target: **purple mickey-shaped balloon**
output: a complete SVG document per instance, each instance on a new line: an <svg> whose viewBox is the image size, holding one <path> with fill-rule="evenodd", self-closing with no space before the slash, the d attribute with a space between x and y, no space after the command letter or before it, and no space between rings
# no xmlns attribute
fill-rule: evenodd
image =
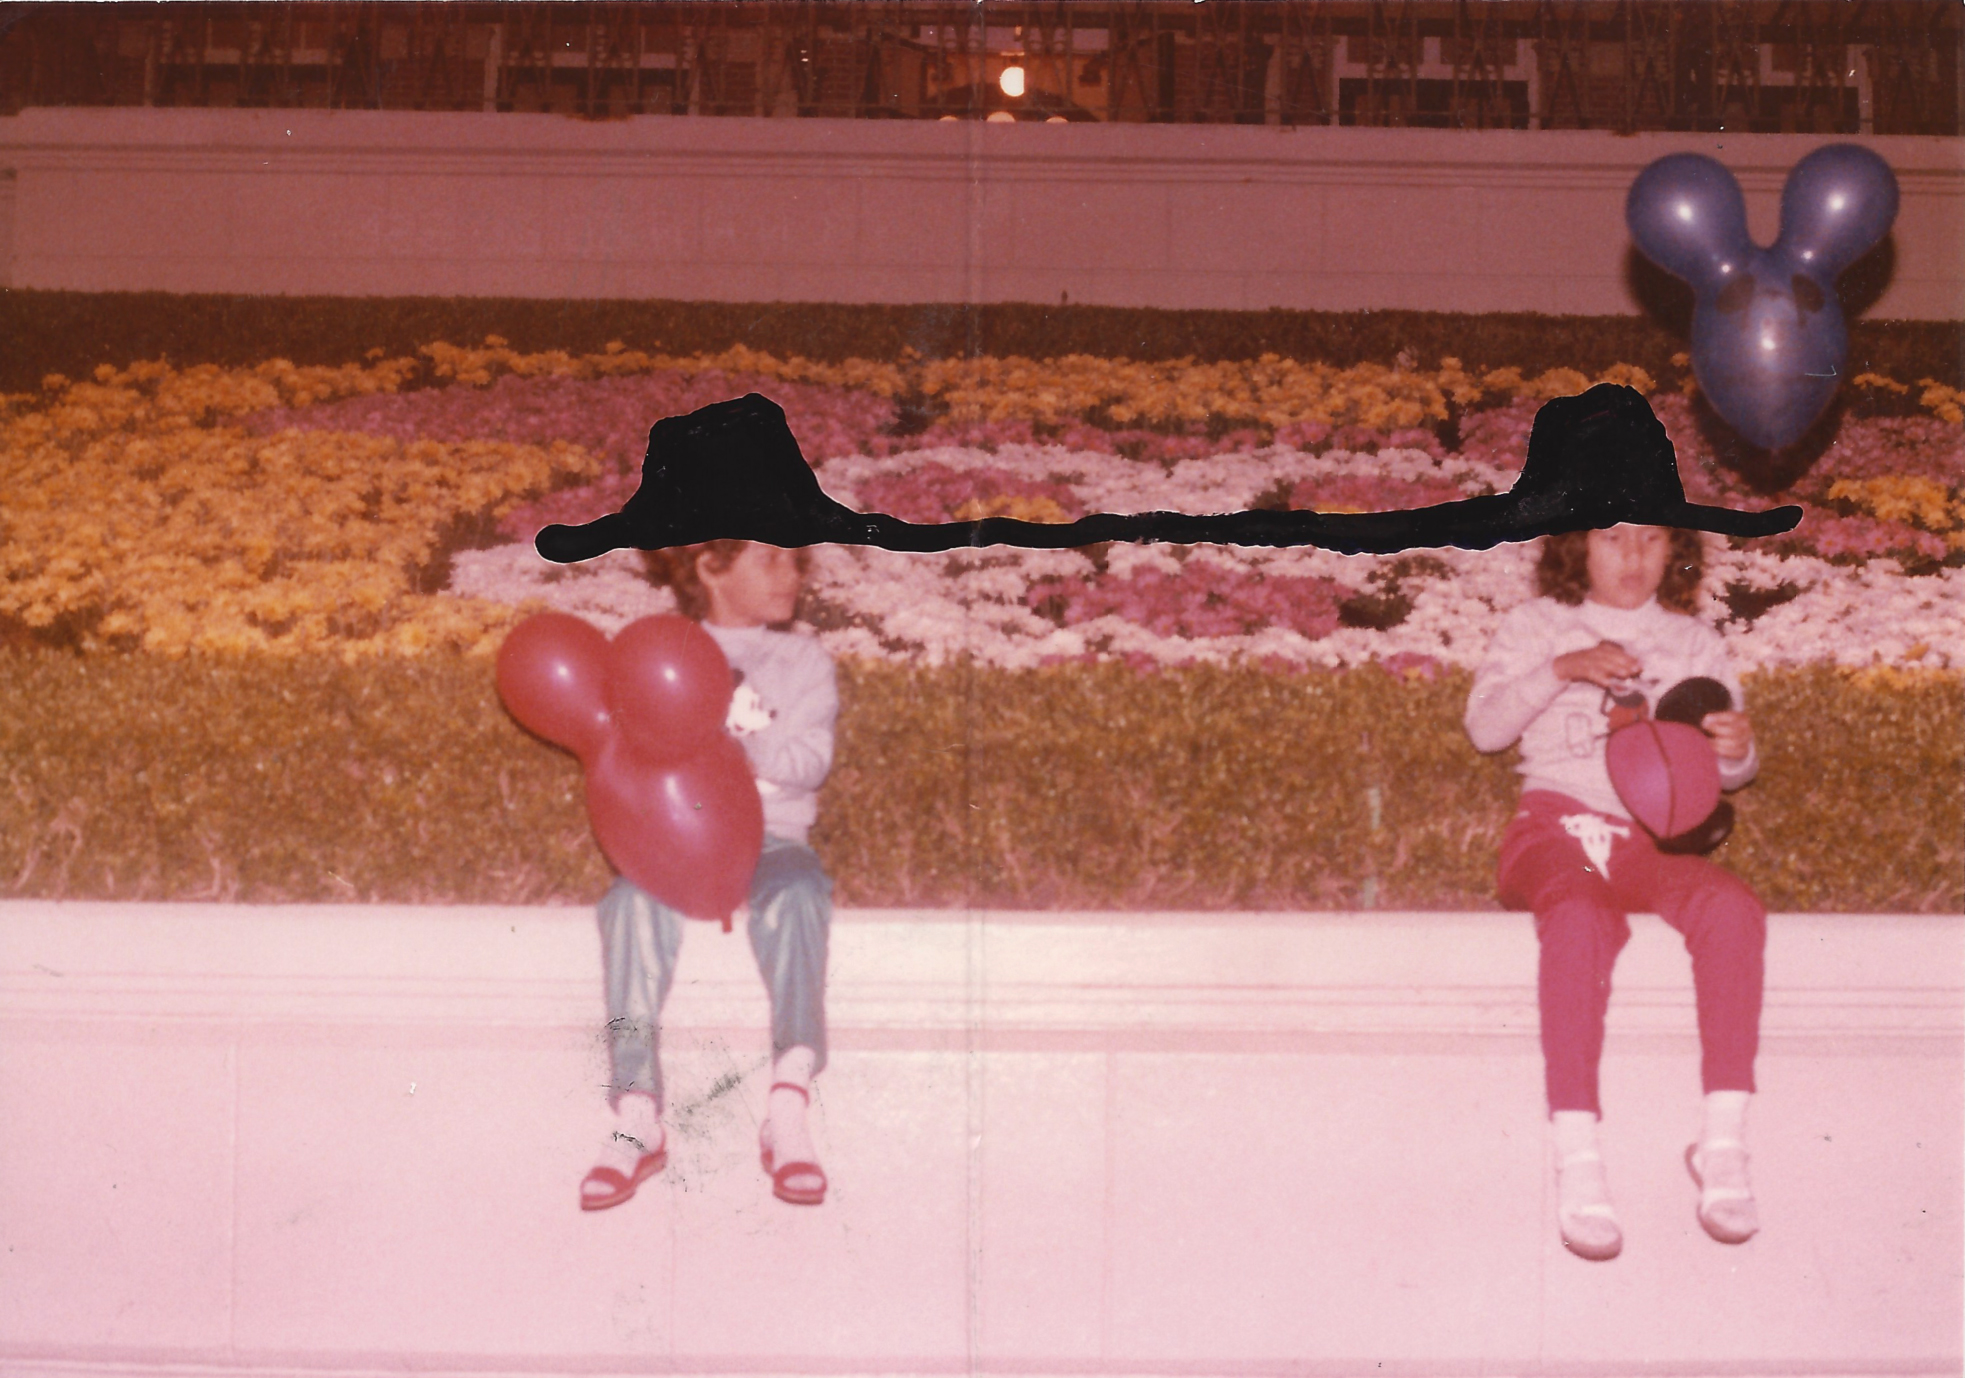
<svg viewBox="0 0 1965 1378"><path fill-rule="evenodd" d="M1780 235L1769 249L1755 245L1747 231L1744 201L1732 174L1714 160L1698 154L1672 154L1645 167L1627 194L1626 217L1633 239L1647 258L1690 283L1695 295L1691 356L1696 379L1717 412L1750 443L1772 451L1795 442L1824 410L1840 382L1848 337L1835 286L1838 275L1886 235L1899 206L1897 183L1886 162L1859 145L1835 144L1817 149L1794 166L1783 191Z"/></svg>

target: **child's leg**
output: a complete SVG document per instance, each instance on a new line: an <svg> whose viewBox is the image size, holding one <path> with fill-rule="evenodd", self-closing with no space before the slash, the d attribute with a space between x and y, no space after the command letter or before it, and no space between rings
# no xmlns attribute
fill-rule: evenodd
<svg viewBox="0 0 1965 1378"><path fill-rule="evenodd" d="M818 1163L806 1120L812 1078L826 1063L826 1036L823 998L831 912L831 885L814 853L802 845L768 837L752 883L747 931L772 1003L773 1073L760 1145L778 1197L799 1204L817 1204L825 1198L826 1178Z"/></svg>
<svg viewBox="0 0 1965 1378"><path fill-rule="evenodd" d="M664 1097L659 1055L659 1017L672 984L685 920L624 878L618 878L596 908L603 948L605 993L611 1067L608 1103L618 1108L625 1093L640 1093L652 1099L658 1114Z"/></svg>
<svg viewBox="0 0 1965 1378"><path fill-rule="evenodd" d="M621 877L596 909L602 941L611 1069L608 1102L614 1113L596 1163L581 1184L581 1205L586 1210L607 1209L631 1198L642 1181L660 1170L666 1161L666 1143L660 1120L662 1084L659 1056L659 1016L672 982L682 931L682 918Z"/></svg>
<svg viewBox="0 0 1965 1378"><path fill-rule="evenodd" d="M1508 829L1502 844L1499 891L1503 903L1534 911L1540 949L1538 995L1549 1111L1585 1111L1599 1116L1598 1074L1613 967L1630 931L1599 866L1591 862L1577 838L1564 830L1553 807L1525 807Z"/></svg>
<svg viewBox="0 0 1965 1378"><path fill-rule="evenodd" d="M774 1062L796 1047L811 1049L810 1075L823 1070L826 1060L824 989L831 915L831 884L814 853L806 846L768 837L751 885L748 935L770 997Z"/></svg>
<svg viewBox="0 0 1965 1378"><path fill-rule="evenodd" d="M1627 921L1612 899L1603 876L1604 856L1592 857L1562 818L1582 816L1582 807L1562 797L1530 795L1502 842L1499 890L1504 903L1534 911L1540 948L1538 988L1546 1089L1558 1177L1558 1219L1563 1243L1578 1256L1597 1261L1612 1259L1621 1251L1622 1237L1609 1196L1596 1130L1599 1116L1598 1075L1613 966L1629 934ZM1607 836L1596 839L1599 854L1610 844Z"/></svg>
<svg viewBox="0 0 1965 1378"><path fill-rule="evenodd" d="M1766 918L1764 907L1746 883L1704 858L1657 853L1648 843L1632 847L1633 859L1619 876L1618 887L1637 906L1655 908L1683 937L1692 958L1701 1047L1705 1107L1700 1138L1687 1155L1687 1164L1701 1189L1699 1219L1710 1235L1724 1243L1740 1243L1756 1234L1760 1224L1748 1176L1748 1157L1744 1140L1747 1102L1755 1087L1754 1068L1763 995Z"/></svg>
<svg viewBox="0 0 1965 1378"><path fill-rule="evenodd" d="M1613 880L1614 889L1634 908L1655 909L1682 937L1691 956L1702 1050L1702 1082L1705 1092L1752 1092L1763 994L1766 911L1751 889L1729 872L1704 858L1660 853L1647 842L1629 848L1630 857Z"/></svg>
<svg viewBox="0 0 1965 1378"><path fill-rule="evenodd" d="M1547 1100L1550 1111L1583 1111L1600 1116L1599 1073L1614 963L1630 932L1624 915L1613 906L1577 888L1536 907L1536 926L1540 947L1538 993Z"/></svg>

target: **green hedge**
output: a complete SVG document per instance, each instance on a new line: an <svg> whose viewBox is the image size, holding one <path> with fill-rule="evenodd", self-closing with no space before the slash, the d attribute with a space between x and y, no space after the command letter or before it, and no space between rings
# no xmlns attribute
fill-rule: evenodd
<svg viewBox="0 0 1965 1378"><path fill-rule="evenodd" d="M1343 366L1368 361L1391 364L1402 350L1429 367L1447 355L1481 367L1518 366L1531 375L1558 366L1595 372L1619 362L1638 365L1662 380L1677 376L1670 356L1686 348L1684 305L1665 288L1657 316L1554 317L1531 314L1459 314L1416 312L1197 311L1007 304L972 307L433 298L274 297L145 293L88 293L0 290L0 390L32 390L49 372L82 377L97 366L161 357L180 363L249 364L277 356L304 364L346 364L376 347L399 356L435 340L472 344L497 333L521 350L597 351L610 340L678 353L722 350L738 343L783 356L894 359L907 347L928 358L976 354L1046 357L1077 353L1144 358L1246 359L1268 352ZM1926 376L1965 382L1965 331L1959 323L1858 320L1852 324L1849 373L1873 370L1908 382Z"/></svg>
<svg viewBox="0 0 1965 1378"><path fill-rule="evenodd" d="M1112 907L1491 907L1493 855L1516 788L1507 761L1477 757L1459 728L1465 677L1410 684L1377 671L1301 675L1205 667L1143 675L1118 667L1079 666L1032 672L846 664L838 758L815 840L849 905ZM332 660L183 660L0 652L0 894L259 901L592 902L609 877L585 824L577 764L521 732L497 706L488 664L441 658L347 666ZM1863 688L1827 669L1760 674L1750 685L1766 761L1761 780L1739 797L1740 827L1721 855L1778 910L1959 909L1965 902L1965 722L1955 679Z"/></svg>

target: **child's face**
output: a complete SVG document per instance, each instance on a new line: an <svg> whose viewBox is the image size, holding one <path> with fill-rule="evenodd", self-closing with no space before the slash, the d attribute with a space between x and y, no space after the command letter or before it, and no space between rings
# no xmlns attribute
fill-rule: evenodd
<svg viewBox="0 0 1965 1378"><path fill-rule="evenodd" d="M717 625L747 627L780 623L792 619L802 581L797 552L764 543L746 543L729 565L719 570L707 559L698 566L697 573L709 603L706 621Z"/></svg>
<svg viewBox="0 0 1965 1378"><path fill-rule="evenodd" d="M1590 600L1618 609L1636 609L1656 594L1670 561L1671 531L1664 527L1626 524L1587 532L1587 568Z"/></svg>

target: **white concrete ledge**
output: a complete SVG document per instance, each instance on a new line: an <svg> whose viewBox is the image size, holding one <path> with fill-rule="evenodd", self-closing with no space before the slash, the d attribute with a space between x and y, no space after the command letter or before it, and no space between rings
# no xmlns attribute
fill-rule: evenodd
<svg viewBox="0 0 1965 1378"><path fill-rule="evenodd" d="M1619 966L1604 1068L1607 1160L1629 1244L1614 1264L1581 1264L1557 1244L1544 1145L1530 922L1512 914L1052 914L844 911L836 924L829 1003L835 1041L815 1124L833 1195L815 1212L772 1202L751 1143L764 1097L764 1001L742 935L691 930L665 1026L673 1163L622 1209L583 1215L573 1195L604 1129L594 1110L604 1072L597 944L589 908L273 907L0 903L0 1374L77 1378L249 1375L739 1373L1792 1375L1958 1373L1965 1223L1965 915L1776 915L1770 927L1768 1011L1752 1129L1763 1235L1730 1250L1699 1233L1680 1153L1697 1125L1697 1050L1686 957L1669 929L1644 917Z"/></svg>
<svg viewBox="0 0 1965 1378"><path fill-rule="evenodd" d="M943 1046L949 1037L1051 1035L1099 1039L1101 1046L1200 1036L1422 1035L1450 1044L1469 1037L1533 1039L1535 943L1526 915L1495 913L1059 913L856 910L837 916L828 1012L836 1032L913 1036L924 1046ZM597 954L591 909L562 907L276 906L15 901L0 905L0 1007L14 1017L458 1026L469 1037L490 1026L578 1029L597 1017ZM1906 1040L1946 1052L1965 1032L1960 969L1965 920L1949 915L1788 914L1771 916L1766 1041ZM1613 1032L1693 1035L1689 961L1656 916L1642 915L1617 974ZM681 984L693 1022L751 1028L766 1010L741 937L705 923L690 930Z"/></svg>

